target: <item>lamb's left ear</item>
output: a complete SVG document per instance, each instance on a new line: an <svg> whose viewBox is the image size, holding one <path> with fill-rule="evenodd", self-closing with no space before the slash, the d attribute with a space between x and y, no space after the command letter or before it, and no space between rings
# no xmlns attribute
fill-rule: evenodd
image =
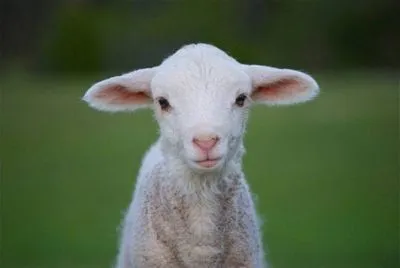
<svg viewBox="0 0 400 268"><path fill-rule="evenodd" d="M304 102L310 100L316 96L319 91L319 87L315 80L311 76L299 71L287 69L281 69L264 66L254 65L246 65L245 70L252 80L253 87L252 98L255 102L263 103L267 104L284 105Z"/></svg>
<svg viewBox="0 0 400 268"><path fill-rule="evenodd" d="M106 111L131 111L149 106L152 102L150 83L156 72L156 67L141 69L123 75L112 77L94 84L85 94L82 99L90 104L90 106L96 109Z"/></svg>

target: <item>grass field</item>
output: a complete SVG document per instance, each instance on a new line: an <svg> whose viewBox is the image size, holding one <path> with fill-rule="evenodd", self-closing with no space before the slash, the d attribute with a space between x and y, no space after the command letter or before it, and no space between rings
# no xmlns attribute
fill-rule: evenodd
<svg viewBox="0 0 400 268"><path fill-rule="evenodd" d="M394 76L367 73L346 75L334 74L316 76L323 91L318 99L306 105L282 108L257 107L253 109L246 137L247 153L244 162L244 167L253 191L257 196L258 209L265 221L263 232L269 261L274 268L399 268L399 239L398 123L399 88ZM88 79L40 79L27 76L7 76L1 77L1 268L107 268L114 261L117 245L117 229L123 211L129 203L139 162L144 152L156 138L156 125L149 112L143 111L133 114L110 114L95 112L79 99L94 80Z"/></svg>

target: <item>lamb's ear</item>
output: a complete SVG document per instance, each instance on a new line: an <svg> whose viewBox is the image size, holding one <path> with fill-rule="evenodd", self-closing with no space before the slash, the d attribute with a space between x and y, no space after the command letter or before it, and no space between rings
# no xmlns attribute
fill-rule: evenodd
<svg viewBox="0 0 400 268"><path fill-rule="evenodd" d="M285 105L304 102L310 100L316 96L319 91L319 87L315 80L309 75L299 71L287 69L281 69L264 66L254 65L248 65L244 67L250 78L251 76L253 87L252 98L255 102L276 105Z"/></svg>
<svg viewBox="0 0 400 268"><path fill-rule="evenodd" d="M150 87L151 81L156 71L156 67L151 68L141 69L123 75L112 77L94 84L85 94L82 99L88 103L92 107L99 110L108 111L132 111L141 108L148 107L152 102L151 90Z"/></svg>

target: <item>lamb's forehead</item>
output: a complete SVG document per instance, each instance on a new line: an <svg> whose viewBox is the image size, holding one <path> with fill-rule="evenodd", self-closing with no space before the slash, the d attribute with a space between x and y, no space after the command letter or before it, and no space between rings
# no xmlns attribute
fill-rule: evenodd
<svg viewBox="0 0 400 268"><path fill-rule="evenodd" d="M205 58L216 58L223 59L236 62L236 60L227 54L227 53L220 49L212 45L208 44L198 43L200 44L192 44L186 45L181 48L174 53L166 59L165 59L163 63L167 63L171 61L174 61L180 58L198 58L196 57Z"/></svg>
<svg viewBox="0 0 400 268"><path fill-rule="evenodd" d="M200 44L201 45L190 45L182 48L168 58L159 66L158 71L152 82L153 87L157 90L174 88L178 89L182 88L190 88L194 90L207 87L211 89L216 87L220 90L231 88L232 89L245 88L249 87L250 81L250 77L245 73L241 64L221 50L213 46Z"/></svg>

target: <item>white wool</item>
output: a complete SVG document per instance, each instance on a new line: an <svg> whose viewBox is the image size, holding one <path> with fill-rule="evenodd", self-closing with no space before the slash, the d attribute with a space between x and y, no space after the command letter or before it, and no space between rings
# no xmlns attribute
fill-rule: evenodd
<svg viewBox="0 0 400 268"><path fill-rule="evenodd" d="M124 220L119 253L116 268L169 267L248 267L257 268L266 267L261 239L260 226L250 191L241 167L242 157L244 153L243 139L249 109L252 104L261 103L272 105L294 104L310 100L318 94L318 85L312 77L299 71L262 66L241 64L221 50L211 45L203 44L192 44L183 47L156 67L141 69L96 83L88 90L83 98L91 107L106 111L133 111L140 108L152 108L160 129L160 137L147 153L142 162L132 200Z"/></svg>

